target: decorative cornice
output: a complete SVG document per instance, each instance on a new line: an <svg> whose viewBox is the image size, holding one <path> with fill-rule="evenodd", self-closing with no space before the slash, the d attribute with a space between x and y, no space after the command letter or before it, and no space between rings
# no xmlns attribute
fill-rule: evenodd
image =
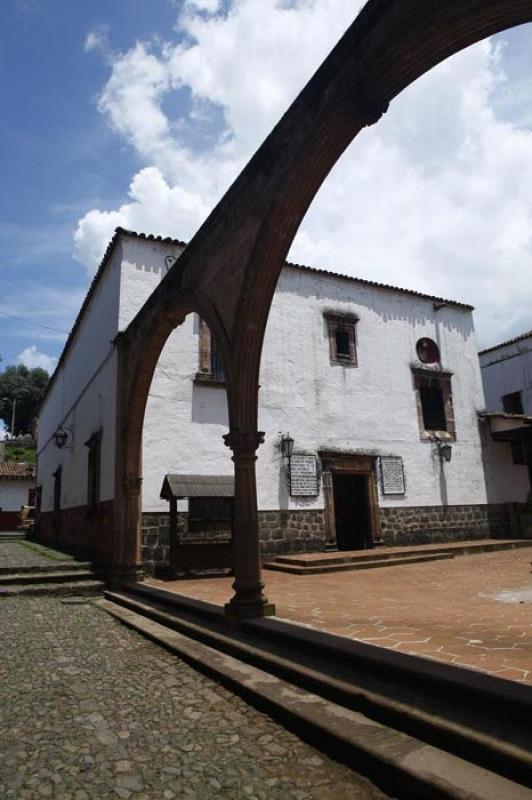
<svg viewBox="0 0 532 800"><path fill-rule="evenodd" d="M234 451L235 455L254 454L258 448L264 441L265 433L260 431L254 432L246 432L234 430L223 436L225 445Z"/></svg>

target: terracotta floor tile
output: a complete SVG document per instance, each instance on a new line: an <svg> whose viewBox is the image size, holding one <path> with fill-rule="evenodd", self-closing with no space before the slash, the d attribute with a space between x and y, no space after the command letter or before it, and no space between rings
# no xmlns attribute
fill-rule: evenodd
<svg viewBox="0 0 532 800"><path fill-rule="evenodd" d="M380 646L484 670L510 680L532 684L532 603L502 602L500 593L516 593L532 589L530 562L531 550L524 549L458 557L449 560L325 575L297 576L265 570L263 574L268 599L276 604L277 616L288 620ZM221 605L231 598L233 579L227 577L197 580L151 581L176 592Z"/></svg>

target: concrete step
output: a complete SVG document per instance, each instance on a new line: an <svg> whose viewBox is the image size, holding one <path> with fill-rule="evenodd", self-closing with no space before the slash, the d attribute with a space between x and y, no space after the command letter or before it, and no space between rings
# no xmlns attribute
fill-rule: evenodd
<svg viewBox="0 0 532 800"><path fill-rule="evenodd" d="M435 546L431 545L409 546L402 548L378 548L360 551L328 551L322 554L312 553L305 553L275 557L274 563L278 563L301 566L315 566L322 563L327 564L339 564L356 562L385 560L411 557L419 555L441 553L450 553L454 555L468 555L528 547L532 547L532 539L508 539L504 540L485 540L462 542L454 542Z"/></svg>
<svg viewBox="0 0 532 800"><path fill-rule="evenodd" d="M90 562L66 561L56 561L50 560L49 564L42 564L30 566L0 566L0 583L2 579L2 576L15 574L20 575L29 575L43 573L48 573L68 571L72 572L83 571L92 571L94 565Z"/></svg>
<svg viewBox="0 0 532 800"><path fill-rule="evenodd" d="M106 585L102 581L96 580L84 580L69 583L63 582L55 582L27 584L14 584L6 586L0 586L0 598L5 597L18 596L22 595L27 596L46 596L50 595L67 596L71 595L82 596L89 596L102 592Z"/></svg>
<svg viewBox="0 0 532 800"><path fill-rule="evenodd" d="M532 794L523 784L473 762L465 748L465 757L454 756L449 750L378 718L379 714L369 714L342 700L341 682L316 672L315 665L307 666L308 654L299 652L297 660L287 658L259 646L241 631L214 625L215 610L206 603L202 614L192 618L174 608L170 610L139 595L121 591L105 593L106 600L97 601L99 605L129 627L160 644L204 673L216 679L257 707L269 713L309 742L361 772L394 797L411 800L431 798L452 798L456 800L530 800ZM528 777L532 763L528 753L513 745L503 756L514 765L514 771L519 772L523 765L515 763L522 756ZM381 707L387 704L400 721L410 707L393 699L381 697ZM371 697L357 686L345 686L352 699L358 695L371 708ZM456 725L454 735L464 743L480 735ZM497 763L506 744L495 739L483 742L488 751L499 744ZM199 601L192 601L187 607L190 613ZM437 727L438 719L433 719L432 726ZM332 690L337 697L328 696Z"/></svg>
<svg viewBox="0 0 532 800"><path fill-rule="evenodd" d="M126 591L104 593L107 599L152 620L338 704L469 760L519 782L530 782L532 774L531 735L527 720L532 712L532 696L528 688L476 672L395 652L295 625L274 618L246 621L240 630L230 629L219 607L180 596L162 589L135 584Z"/></svg>
<svg viewBox="0 0 532 800"><path fill-rule="evenodd" d="M24 541L26 537L26 533L23 531L19 532L0 532L0 544L20 541Z"/></svg>
<svg viewBox="0 0 532 800"><path fill-rule="evenodd" d="M403 556L396 558L390 558L378 560L371 560L367 559L331 564L329 560L319 563L313 562L311 566L292 565L291 563L268 562L263 565L264 569L299 575L325 574L330 573L378 568L420 563L438 560L450 559L454 557L452 553L434 553L415 556Z"/></svg>
<svg viewBox="0 0 532 800"><path fill-rule="evenodd" d="M91 570L84 569L76 570L56 570L33 572L30 573L18 571L0 575L0 587L11 585L33 585L45 583L72 583L78 581L85 581L95 579L97 575Z"/></svg>

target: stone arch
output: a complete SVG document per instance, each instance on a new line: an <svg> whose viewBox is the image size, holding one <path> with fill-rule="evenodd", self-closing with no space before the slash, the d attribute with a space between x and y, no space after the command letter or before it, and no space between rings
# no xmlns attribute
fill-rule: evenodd
<svg viewBox="0 0 532 800"><path fill-rule="evenodd" d="M142 440L145 410L154 372L162 350L171 333L182 324L189 314L196 312L205 320L217 338L224 366L230 370L228 339L214 309L199 296L183 293L169 303L165 313L154 307L150 313L143 313L142 324L136 328L134 337L127 330L118 336L116 342L118 354L117 387L117 414L115 480L115 520L112 559L113 580L117 582L134 578L142 571L142 559L140 554L141 516L142 454Z"/></svg>
<svg viewBox="0 0 532 800"><path fill-rule="evenodd" d="M176 313L185 295L199 296L212 310L226 343L230 432L226 441L234 453L236 485L236 514L241 516L240 564L237 569L233 610L246 616L265 613L268 605L262 595L254 475L255 451L262 438L257 430L259 367L266 324L275 287L294 236L310 204L335 163L363 127L375 124L400 92L434 66L460 50L501 30L532 21L532 0L370 0L190 242L186 249L124 334L124 341L135 340L140 330L158 329L160 315Z"/></svg>

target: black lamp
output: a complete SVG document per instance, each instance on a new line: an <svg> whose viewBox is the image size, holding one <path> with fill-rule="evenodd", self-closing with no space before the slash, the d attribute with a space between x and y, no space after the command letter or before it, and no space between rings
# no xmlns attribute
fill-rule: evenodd
<svg viewBox="0 0 532 800"><path fill-rule="evenodd" d="M286 434L281 437L281 451L283 458L290 459L292 455L294 446L294 439L290 437L289 433Z"/></svg>
<svg viewBox="0 0 532 800"><path fill-rule="evenodd" d="M450 444L445 442L439 441L438 446L441 461L450 462L452 457L452 448Z"/></svg>
<svg viewBox="0 0 532 800"><path fill-rule="evenodd" d="M55 445L58 449L62 449L66 446L68 439L68 434L62 424L60 424L53 435Z"/></svg>

